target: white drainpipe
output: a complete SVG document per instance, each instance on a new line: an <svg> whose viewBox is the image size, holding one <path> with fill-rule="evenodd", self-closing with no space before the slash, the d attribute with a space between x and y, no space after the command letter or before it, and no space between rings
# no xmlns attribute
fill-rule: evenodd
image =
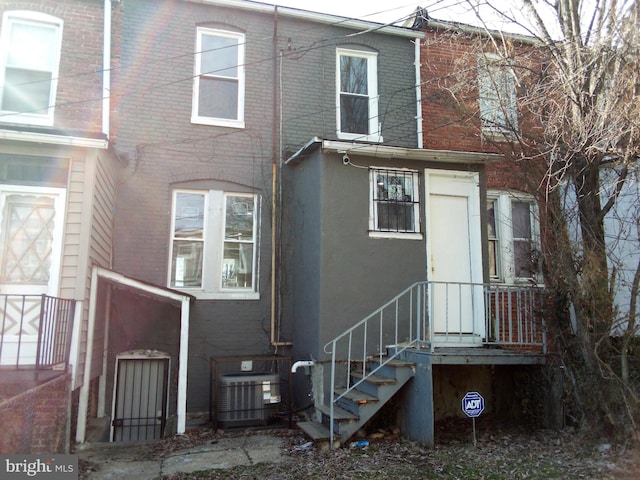
<svg viewBox="0 0 640 480"><path fill-rule="evenodd" d="M104 15L103 38L103 67L102 110L102 131L109 139L110 129L110 92L111 88L110 81L111 77L110 73L111 67L111 27L112 5L111 0L104 0Z"/></svg>
<svg viewBox="0 0 640 480"><path fill-rule="evenodd" d="M420 46L421 38L414 38L415 54L415 59L414 63L415 67L416 95L416 104L417 114L416 118L417 126L417 148L422 149L423 147L423 130L422 132L423 124L422 117L421 94L421 60L420 56L421 52Z"/></svg>
<svg viewBox="0 0 640 480"><path fill-rule="evenodd" d="M301 367L309 367L314 366L315 362L311 360L306 360L308 361L297 361L292 365L291 369L291 373L296 373L297 370Z"/></svg>

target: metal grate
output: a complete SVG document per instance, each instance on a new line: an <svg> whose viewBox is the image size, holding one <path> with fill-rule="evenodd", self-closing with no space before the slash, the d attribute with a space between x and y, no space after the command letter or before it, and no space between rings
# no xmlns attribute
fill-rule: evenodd
<svg viewBox="0 0 640 480"><path fill-rule="evenodd" d="M275 397L279 402L279 379L277 374L253 374L249 375L223 375L219 381L219 387L218 420L225 425L237 424L247 425L263 423L266 419L265 410L265 403L272 403Z"/></svg>

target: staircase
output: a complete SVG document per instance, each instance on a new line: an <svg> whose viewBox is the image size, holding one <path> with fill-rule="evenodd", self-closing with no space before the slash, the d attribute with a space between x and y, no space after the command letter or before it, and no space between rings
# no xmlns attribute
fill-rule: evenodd
<svg viewBox="0 0 640 480"><path fill-rule="evenodd" d="M415 364L391 359L377 360L369 360L364 364L360 362L353 362L349 371L351 387L338 387L334 389L332 397L332 405L319 404L314 407L322 421L299 422L298 425L305 434L315 442L321 450L329 448L334 448L343 445L379 411L415 374ZM333 418L333 428L331 428L331 418ZM333 435L334 441L329 441Z"/></svg>
<svg viewBox="0 0 640 480"><path fill-rule="evenodd" d="M471 309L472 325L485 333L481 343L509 347L539 347L546 353L546 340L543 320L539 314L543 291L534 286L527 288L486 284L439 282L416 282L324 346L327 361L317 365L313 368L330 368L329 372L323 371L315 377L328 379L319 391L328 392L323 403L315 405L315 421L299 423L300 428L322 448L343 445L378 412L415 374L415 365L398 360L406 349L425 348L434 351L434 330L430 323L429 313L437 310L441 314L440 323L447 329L437 334L456 346L464 345L465 335L461 326L463 320L459 303L465 294L480 301L482 308ZM469 294L478 290L482 295Z"/></svg>
<svg viewBox="0 0 640 480"><path fill-rule="evenodd" d="M300 428L322 448L343 445L379 411L415 374L415 365L400 361L398 357L407 349L413 348L423 342L426 335L427 321L428 290L426 282L419 282L412 285L325 345L323 350L330 357L330 371L317 377L330 379L321 390L329 393L326 403L315 404L315 421L299 423ZM322 368L318 364L313 368Z"/></svg>

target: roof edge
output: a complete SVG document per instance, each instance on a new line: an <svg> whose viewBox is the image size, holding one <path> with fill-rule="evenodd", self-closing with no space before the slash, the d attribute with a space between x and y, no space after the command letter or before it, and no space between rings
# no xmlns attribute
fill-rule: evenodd
<svg viewBox="0 0 640 480"><path fill-rule="evenodd" d="M409 38L424 38L425 34L421 31L406 27L363 20L323 13L310 11L289 7L272 5L268 3L250 0L185 0L190 2L235 8L263 13L273 13L277 10L278 15L310 21L318 23L331 24L338 26L355 30L368 31L392 35Z"/></svg>
<svg viewBox="0 0 640 480"><path fill-rule="evenodd" d="M331 152L379 158L426 161L441 163L468 164L483 164L487 162L502 159L504 155L492 153L426 149L399 147L374 144L328 140L323 140L318 137L314 137L284 162L286 164L294 163L302 160L306 153L314 149L320 148L327 152Z"/></svg>

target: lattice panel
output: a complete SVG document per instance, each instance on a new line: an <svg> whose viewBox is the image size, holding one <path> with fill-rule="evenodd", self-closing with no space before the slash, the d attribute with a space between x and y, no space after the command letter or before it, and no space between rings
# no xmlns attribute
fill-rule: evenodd
<svg viewBox="0 0 640 480"><path fill-rule="evenodd" d="M0 329L2 329L2 335L37 335L39 326L40 314L41 297L36 296L30 297L14 296L8 296L6 299L2 298L2 303L0 303Z"/></svg>

